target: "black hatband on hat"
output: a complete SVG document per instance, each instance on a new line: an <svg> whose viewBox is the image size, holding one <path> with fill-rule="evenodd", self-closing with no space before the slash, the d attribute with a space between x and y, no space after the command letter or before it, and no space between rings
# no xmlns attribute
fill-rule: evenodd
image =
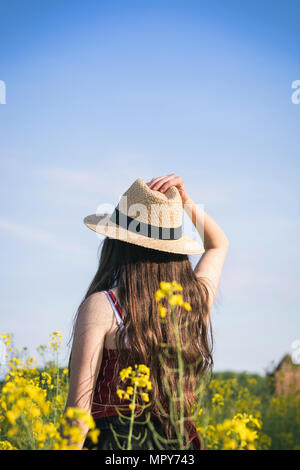
<svg viewBox="0 0 300 470"><path fill-rule="evenodd" d="M112 222L119 226L137 234L145 236L149 238L164 240L176 240L182 238L182 225L175 227L161 227L145 223L132 218L121 212L116 207L113 213L110 218Z"/></svg>

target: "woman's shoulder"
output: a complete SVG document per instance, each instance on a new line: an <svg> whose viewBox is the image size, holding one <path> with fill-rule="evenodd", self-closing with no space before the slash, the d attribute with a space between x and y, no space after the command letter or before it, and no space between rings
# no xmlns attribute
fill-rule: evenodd
<svg viewBox="0 0 300 470"><path fill-rule="evenodd" d="M97 306L102 304L106 304L106 292L108 291L103 290L102 291L98 291L93 293L86 297L82 305L84 304L86 306L88 305L93 306Z"/></svg>
<svg viewBox="0 0 300 470"><path fill-rule="evenodd" d="M78 312L78 316L82 321L87 322L104 323L111 324L112 314L110 305L106 294L104 290L93 293L85 298L80 307Z"/></svg>

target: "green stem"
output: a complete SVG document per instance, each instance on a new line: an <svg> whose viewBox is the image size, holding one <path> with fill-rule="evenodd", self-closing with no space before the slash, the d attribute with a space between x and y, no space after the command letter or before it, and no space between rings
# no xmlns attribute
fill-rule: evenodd
<svg viewBox="0 0 300 470"><path fill-rule="evenodd" d="M135 403L136 394L137 386L135 383L134 386L133 398L132 402L133 406L132 408L130 420L130 424L128 437L127 450L131 450L132 448L132 443L131 445L133 427L134 421Z"/></svg>
<svg viewBox="0 0 300 470"><path fill-rule="evenodd" d="M54 419L56 423L57 417L57 400L58 394L59 376L58 359L58 352L56 349L55 353L55 357L54 361L56 369L56 395L55 393L56 398L55 402Z"/></svg>
<svg viewBox="0 0 300 470"><path fill-rule="evenodd" d="M28 426L28 421L26 421L24 414L23 412L20 416L23 427L26 431L27 437L28 439L26 445L28 449L28 442L30 442L29 447L30 445L30 449L28 450L36 450L36 443L35 439L33 435L32 426ZM20 445L20 450L23 450L24 448L21 443Z"/></svg>
<svg viewBox="0 0 300 470"><path fill-rule="evenodd" d="M59 380L59 374L58 357L58 351L56 354L56 366L57 370L56 379L56 405L57 403L58 390Z"/></svg>
<svg viewBox="0 0 300 470"><path fill-rule="evenodd" d="M178 434L180 450L185 450L183 436L184 438L184 412L183 407L184 403L183 386L183 361L182 356L180 336L179 332L179 328L176 315L174 308L171 308L174 325L174 329L177 349L177 358L178 362L179 382L178 386L179 398L180 407L179 430L179 436ZM177 403L176 406L177 408Z"/></svg>

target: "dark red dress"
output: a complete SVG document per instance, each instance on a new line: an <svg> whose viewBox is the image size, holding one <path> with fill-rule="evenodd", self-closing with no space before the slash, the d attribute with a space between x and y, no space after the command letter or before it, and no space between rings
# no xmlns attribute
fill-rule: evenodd
<svg viewBox="0 0 300 470"><path fill-rule="evenodd" d="M128 406L129 401L119 399L116 390L117 368L117 359L118 351L115 349L104 348L102 361L94 392L91 413L97 425L101 427L101 423L109 422L109 418L118 416L117 407L123 415L132 413ZM193 423L189 420L189 441L186 445L189 449L198 450L203 449L203 444L196 428ZM122 310L115 297L112 291L110 290L105 291L111 303L118 322L120 325L123 314ZM153 414L151 414L151 420L157 424L157 417ZM124 351L126 355L126 348ZM193 442L191 447L192 440Z"/></svg>

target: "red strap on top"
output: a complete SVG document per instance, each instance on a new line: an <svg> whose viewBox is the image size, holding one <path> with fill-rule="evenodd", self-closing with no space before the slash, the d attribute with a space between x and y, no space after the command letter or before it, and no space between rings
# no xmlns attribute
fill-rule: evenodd
<svg viewBox="0 0 300 470"><path fill-rule="evenodd" d="M107 291L111 298L119 313L122 318L123 316L123 312L115 296L111 290L109 290Z"/></svg>

